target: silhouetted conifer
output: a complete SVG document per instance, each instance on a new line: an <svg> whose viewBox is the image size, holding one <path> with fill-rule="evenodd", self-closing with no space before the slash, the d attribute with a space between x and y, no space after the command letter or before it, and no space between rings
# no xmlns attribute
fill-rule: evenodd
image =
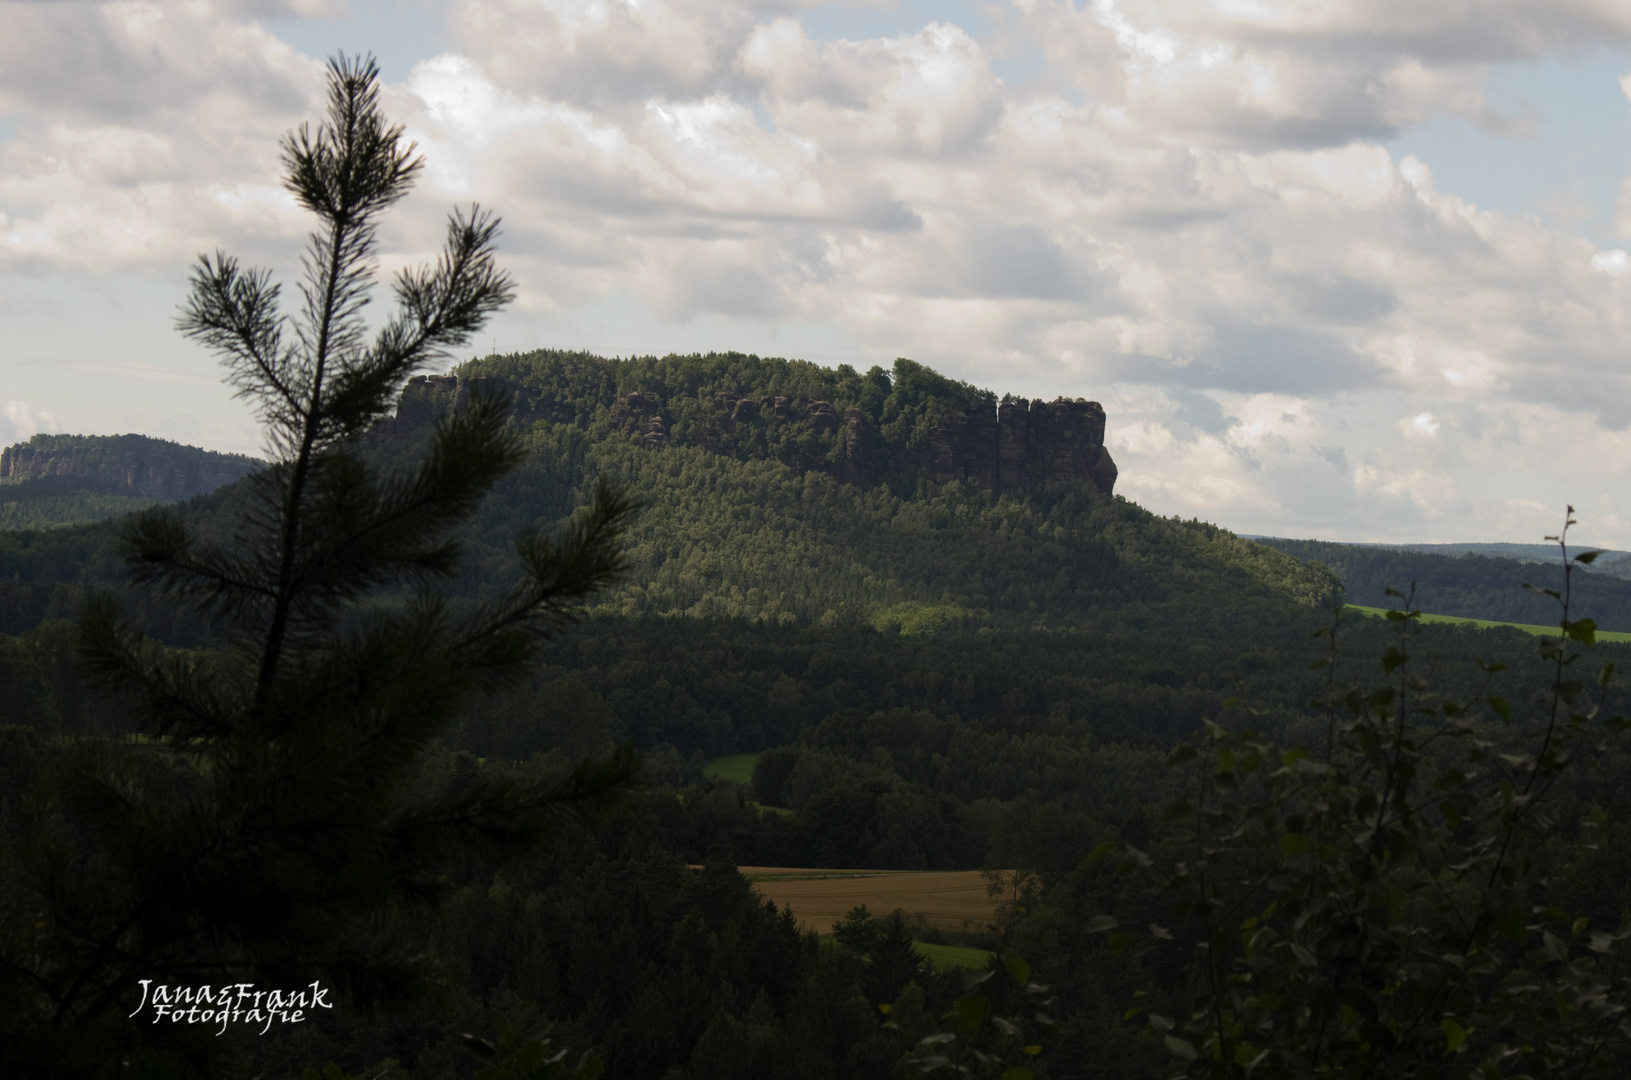
<svg viewBox="0 0 1631 1080"><path fill-rule="evenodd" d="M427 989L438 968L412 916L441 897L451 861L532 843L562 814L601 806L629 783L637 763L629 746L560 774L490 770L441 786L417 784L423 758L463 698L522 677L540 640L618 574L629 501L603 485L562 536L525 535L516 546L525 574L509 596L489 603L453 605L430 588L456 572L460 553L450 534L522 455L499 400L478 395L439 425L426 458L402 474L379 475L358 453L359 440L391 407L409 377L469 338L514 292L492 255L499 221L478 208L451 216L444 252L432 268L399 272L391 285L400 308L370 340L363 316L374 271L378 218L407 192L423 161L380 113L377 67L341 57L330 64L327 119L284 138L285 187L320 221L310 238L298 315L285 317L271 276L219 253L197 264L179 328L224 356L231 380L264 422L271 465L250 478L253 500L230 538L208 538L162 507L131 519L121 542L135 579L207 612L222 646L206 654L171 651L122 620L116 596L92 599L80 624L84 659L105 686L128 702L137 738L120 745L92 739L65 746L51 776L0 843L0 1075L85 1075L139 1068L185 1073L214 1033L189 1024L158 1027L127 1017L144 979L175 986L244 981L299 988L318 980L341 991L347 1007L403 1001Z"/></svg>

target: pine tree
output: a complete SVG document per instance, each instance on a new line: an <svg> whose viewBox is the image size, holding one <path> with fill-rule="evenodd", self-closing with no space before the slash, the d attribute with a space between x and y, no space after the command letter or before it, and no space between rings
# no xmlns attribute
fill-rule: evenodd
<svg viewBox="0 0 1631 1080"><path fill-rule="evenodd" d="M438 973L412 915L434 908L450 860L515 849L539 839L565 814L593 812L629 785L638 764L629 746L552 777L517 767L429 790L417 781L426 754L462 699L522 677L539 642L619 574L630 502L603 484L561 536L526 535L516 544L524 575L498 603L454 605L431 589L457 571L459 551L449 534L523 455L499 398L478 394L438 427L426 458L402 473L380 473L362 454L362 437L388 413L408 378L465 342L514 292L493 257L499 220L478 208L450 217L445 248L434 267L399 273L391 285L400 308L370 340L365 322L380 216L406 194L424 162L381 114L376 65L343 57L330 62L327 119L284 138L285 185L320 222L310 237L298 314L286 318L272 277L218 252L196 264L179 328L224 356L230 379L263 421L272 464L246 481L251 499L231 538L202 537L182 514L161 507L134 517L121 539L134 579L206 612L222 645L206 653L173 651L123 621L116 597L94 597L81 620L82 651L92 674L129 704L136 738L123 745L88 739L64 747L53 776L0 845L0 1074L79 1075L143 1057L142 1042L187 1057L187 1037L126 1019L143 980L182 985L244 981L295 988L320 979L357 1007L402 1001L426 989Z"/></svg>

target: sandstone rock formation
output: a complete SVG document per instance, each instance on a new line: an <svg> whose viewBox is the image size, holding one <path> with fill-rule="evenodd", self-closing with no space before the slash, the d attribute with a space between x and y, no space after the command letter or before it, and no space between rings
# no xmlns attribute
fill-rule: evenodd
<svg viewBox="0 0 1631 1080"><path fill-rule="evenodd" d="M1029 400L980 392L959 397L927 395L889 415L849 405L840 414L830 401L767 395L739 396L723 392L687 401L683 425L660 394L639 388L600 399L611 428L648 446L695 445L739 457L773 456L799 471L821 471L858 486L872 486L895 474L922 473L939 480L960 480L978 487L1019 490L1052 483L1087 482L1106 495L1113 492L1118 470L1104 443L1106 416L1101 404L1083 399ZM457 409L479 388L514 395L516 421L525 426L539 420L587 426L592 417L578 404L515 382L493 379L463 380L450 376L416 376L404 390L395 421L383 427L377 438L419 430Z"/></svg>
<svg viewBox="0 0 1631 1080"><path fill-rule="evenodd" d="M263 463L244 456L214 452L139 435L99 436L37 435L27 443L14 444L0 451L0 480L27 481L53 480L64 486L171 501L204 494L231 483L260 467Z"/></svg>

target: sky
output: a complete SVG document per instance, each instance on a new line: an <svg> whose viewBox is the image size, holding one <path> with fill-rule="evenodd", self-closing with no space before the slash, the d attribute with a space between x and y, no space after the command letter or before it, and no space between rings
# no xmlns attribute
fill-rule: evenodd
<svg viewBox="0 0 1631 1080"><path fill-rule="evenodd" d="M255 0L130 3L0 2L0 445L45 432L150 434L219 450L258 453L261 437L213 358L174 331L192 261L219 248L294 285L308 223L279 184L278 137L322 109L324 59L337 50L374 53L386 84L385 107L427 158L423 180L382 229L383 271L431 259L450 209L477 201L504 217L501 259L518 283L517 299L463 355L566 346L612 355L731 350L869 367L904 356L996 392L1102 401L1122 494L1160 514L1206 519L1247 534L1403 542L1540 541L1573 503L1584 541L1631 549L1631 5L1621 0L912 0Z"/></svg>

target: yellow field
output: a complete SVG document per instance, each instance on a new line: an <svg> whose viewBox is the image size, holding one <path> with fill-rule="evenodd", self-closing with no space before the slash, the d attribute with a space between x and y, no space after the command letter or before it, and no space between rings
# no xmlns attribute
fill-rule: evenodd
<svg viewBox="0 0 1631 1080"><path fill-rule="evenodd" d="M994 921L996 901L987 894L987 882L979 871L947 872L912 872L762 867L739 867L760 893L777 904L791 907L799 923L824 935L855 906L865 904L872 914L883 915L898 908L910 914L922 914L931 926L949 930L979 930Z"/></svg>

